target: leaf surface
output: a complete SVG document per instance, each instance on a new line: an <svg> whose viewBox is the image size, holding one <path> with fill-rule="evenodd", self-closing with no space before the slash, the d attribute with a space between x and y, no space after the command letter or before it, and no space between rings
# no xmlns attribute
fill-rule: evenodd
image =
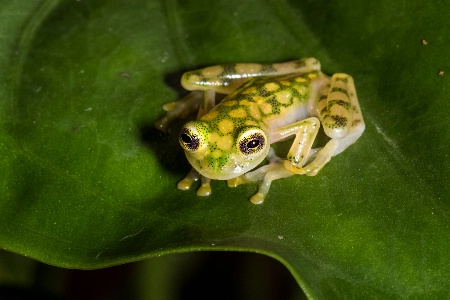
<svg viewBox="0 0 450 300"><path fill-rule="evenodd" d="M0 112L2 116L0 131L1 187L0 206L0 247L58 266L88 269L115 265L161 254L199 250L230 250L259 252L275 257L287 266L310 298L446 297L450 289L449 230L450 135L449 114L450 65L447 58L450 48L448 36L449 2L395 1L362 2L346 1L183 1L135 0L121 3L116 1L3 1L0 10ZM177 142L177 121L169 135L158 133L151 125L164 114L160 106L185 94L178 82L184 71L214 64L232 62L277 62L309 56L318 57L325 73L346 72L354 77L367 129L360 140L343 153L337 156L315 177L297 176L274 182L265 204L256 207L247 200L257 190L254 184L231 189L219 181L212 182L213 194L208 198L198 198L194 191L184 192L176 189L176 184L190 168Z"/></svg>

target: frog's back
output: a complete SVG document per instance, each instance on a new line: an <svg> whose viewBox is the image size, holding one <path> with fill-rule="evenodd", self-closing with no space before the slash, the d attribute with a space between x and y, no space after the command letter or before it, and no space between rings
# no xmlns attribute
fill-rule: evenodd
<svg viewBox="0 0 450 300"><path fill-rule="evenodd" d="M227 97L218 105L205 116L205 120L229 120L235 125L240 125L264 127L271 129L278 128L308 117L311 98L311 84L313 80L322 76L321 72L310 72L310 73L269 77L257 77L250 80Z"/></svg>

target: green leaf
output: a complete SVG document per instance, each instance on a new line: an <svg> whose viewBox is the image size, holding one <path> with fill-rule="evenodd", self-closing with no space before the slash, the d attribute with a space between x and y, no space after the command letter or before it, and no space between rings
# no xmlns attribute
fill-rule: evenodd
<svg viewBox="0 0 450 300"><path fill-rule="evenodd" d="M1 174L0 219L0 247L54 265L71 268L100 268L168 253L202 250L254 251L274 257L286 265L310 298L446 298L449 292L450 246L449 209L450 156L449 90L450 82L449 1L430 2L416 1L280 1L183 1L167 0L102 1L70 0L3 1L0 6L0 110L1 114L0 143ZM250 184L232 190L220 181L212 182L213 194L208 198L198 198L194 193L176 190L176 183L190 169L176 140L176 122L170 135L165 136L152 129L152 124L163 115L162 104L179 98L183 93L178 82L183 71L213 64L229 62L276 62L309 56L318 57L325 73L346 72L354 77L367 128L360 140L330 162L316 177L295 176L274 182L265 204L256 207L247 200L257 188Z"/></svg>

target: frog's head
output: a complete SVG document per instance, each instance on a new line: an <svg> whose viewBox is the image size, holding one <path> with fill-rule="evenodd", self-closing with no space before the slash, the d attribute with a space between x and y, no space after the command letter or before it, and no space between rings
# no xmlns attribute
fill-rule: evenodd
<svg viewBox="0 0 450 300"><path fill-rule="evenodd" d="M238 128L226 128L219 126L215 130L209 123L201 121L190 121L182 127L179 137L179 142L185 151L187 159L194 168L202 175L211 179L225 180L234 178L247 172L254 168L264 160L270 148L269 142L264 131L255 126L245 126Z"/></svg>

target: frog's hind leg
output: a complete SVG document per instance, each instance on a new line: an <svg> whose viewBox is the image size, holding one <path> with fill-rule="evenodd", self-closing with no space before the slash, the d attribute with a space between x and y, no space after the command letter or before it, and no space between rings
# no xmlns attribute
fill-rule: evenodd
<svg viewBox="0 0 450 300"><path fill-rule="evenodd" d="M320 61L312 57L308 57L310 58L305 58L297 60L287 62L271 64L272 68L267 70L267 73L263 76L278 75L294 74L299 74L317 71L320 71L321 69Z"/></svg>
<svg viewBox="0 0 450 300"><path fill-rule="evenodd" d="M363 117L361 111L354 84L352 77L346 74L335 74L336 78L340 78L341 82L344 82L347 88L347 93L350 100L350 109L349 113L350 117L347 125L349 128L348 132L346 136L340 139L339 144L332 156L334 156L344 151L348 147L359 139L365 129L365 125Z"/></svg>
<svg viewBox="0 0 450 300"><path fill-rule="evenodd" d="M225 94L230 94L250 78L261 76L276 76L295 73L299 74L316 71L320 72L320 62L314 58L305 58L300 60L271 64L243 63L218 65L184 73L181 80L182 87L192 92L185 97L177 101L166 103L163 107L167 114L155 123L155 128L166 131L171 121L177 118L184 118L191 114L199 109L200 104L204 105L207 103L203 112L198 112L203 115L213 107L215 103L215 99L214 92Z"/></svg>
<svg viewBox="0 0 450 300"><path fill-rule="evenodd" d="M324 128L325 132L331 139L317 154L313 161L304 167L297 169L295 172L299 174L305 174L311 176L316 175L331 158L343 151L357 140L364 131L365 127L352 77L346 74L339 73L332 76L329 84L324 85L317 97L317 106L318 116Z"/></svg>
<svg viewBox="0 0 450 300"><path fill-rule="evenodd" d="M280 63L271 64L243 63L216 65L197 70L184 73L181 80L182 86L188 90L203 90L212 89L218 93L229 94L234 91L250 78L262 76L276 76L288 74L299 74L316 71L320 71L320 62L314 58L305 58L303 59Z"/></svg>

